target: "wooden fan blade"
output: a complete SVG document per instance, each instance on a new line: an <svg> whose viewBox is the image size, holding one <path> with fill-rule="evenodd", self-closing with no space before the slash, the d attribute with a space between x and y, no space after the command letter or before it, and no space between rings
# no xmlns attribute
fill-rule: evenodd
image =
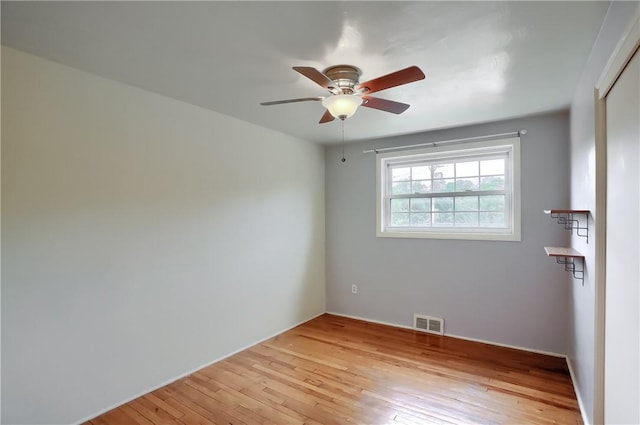
<svg viewBox="0 0 640 425"><path fill-rule="evenodd" d="M366 96L362 96L364 101L362 105L363 106L384 111L389 112L396 114L401 114L411 106L408 104L402 103L384 99Z"/></svg>
<svg viewBox="0 0 640 425"><path fill-rule="evenodd" d="M364 89L366 94L375 92L398 86L420 80L425 78L424 73L416 66L412 66L402 70L359 84L355 89Z"/></svg>
<svg viewBox="0 0 640 425"><path fill-rule="evenodd" d="M326 89L333 85L333 81L325 75L313 67L309 67L295 66L293 69L308 78L315 82L322 87Z"/></svg>
<svg viewBox="0 0 640 425"><path fill-rule="evenodd" d="M282 104L299 102L310 101L320 101L324 99L323 97L308 97L306 98L301 98L282 100L277 101L261 102L260 105L266 106Z"/></svg>
<svg viewBox="0 0 640 425"><path fill-rule="evenodd" d="M319 122L320 124L330 122L334 120L335 119L327 109Z"/></svg>

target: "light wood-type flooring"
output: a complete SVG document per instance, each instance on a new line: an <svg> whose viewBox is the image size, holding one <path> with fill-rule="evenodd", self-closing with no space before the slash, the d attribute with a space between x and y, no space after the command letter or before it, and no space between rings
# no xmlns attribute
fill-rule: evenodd
<svg viewBox="0 0 640 425"><path fill-rule="evenodd" d="M350 424L373 425L414 424L582 424L581 418L565 359L370 323L326 314L95 418L87 423L92 425L211 424Z"/></svg>

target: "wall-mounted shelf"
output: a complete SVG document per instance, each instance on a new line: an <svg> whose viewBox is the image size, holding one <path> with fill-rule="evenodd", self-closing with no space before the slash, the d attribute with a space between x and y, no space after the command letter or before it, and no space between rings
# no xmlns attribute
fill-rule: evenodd
<svg viewBox="0 0 640 425"><path fill-rule="evenodd" d="M560 247L544 247L545 251L549 257L554 257L557 263L564 265L566 271L570 271L575 279L581 280L584 285L584 255L572 248ZM579 268L576 266L578 265L582 266Z"/></svg>
<svg viewBox="0 0 640 425"><path fill-rule="evenodd" d="M555 209L544 210L544 213L549 215L553 218L557 220L557 223L562 225L571 232L576 229L576 235L582 237L586 238L588 244L588 223L590 210ZM585 223L583 227L580 224L580 219L583 215Z"/></svg>

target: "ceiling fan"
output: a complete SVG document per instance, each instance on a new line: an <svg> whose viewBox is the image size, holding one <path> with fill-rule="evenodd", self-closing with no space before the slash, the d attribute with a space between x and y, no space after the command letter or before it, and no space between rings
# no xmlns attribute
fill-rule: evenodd
<svg viewBox="0 0 640 425"><path fill-rule="evenodd" d="M332 121L336 118L343 120L353 115L359 106L363 106L397 114L404 112L410 105L394 101L368 96L376 92L417 81L425 78L424 73L415 65L368 81L363 83L359 83L360 69L351 65L335 65L327 68L321 72L312 67L296 66L293 69L329 91L329 96L325 97L320 96L265 102L259 103L265 106L308 101L321 101L323 106L327 109L319 122L320 124Z"/></svg>

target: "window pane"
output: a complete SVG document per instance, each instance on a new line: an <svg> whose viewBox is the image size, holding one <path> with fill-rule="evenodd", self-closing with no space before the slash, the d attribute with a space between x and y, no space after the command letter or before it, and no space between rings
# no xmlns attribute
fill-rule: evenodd
<svg viewBox="0 0 640 425"><path fill-rule="evenodd" d="M411 184L410 180L405 182L396 182L392 183L392 187L391 192L392 195L407 194L411 193Z"/></svg>
<svg viewBox="0 0 640 425"><path fill-rule="evenodd" d="M414 226L418 226L422 227L431 225L430 224L430 222L431 214L427 213L415 213L411 214L411 225Z"/></svg>
<svg viewBox="0 0 640 425"><path fill-rule="evenodd" d="M408 213L392 213L391 216L391 226L405 226L409 225L410 221L410 214Z"/></svg>
<svg viewBox="0 0 640 425"><path fill-rule="evenodd" d="M433 180L432 184L432 188L434 193L450 192L455 192L455 183L454 179L439 179L437 180Z"/></svg>
<svg viewBox="0 0 640 425"><path fill-rule="evenodd" d="M440 164L432 166L432 169L434 173L433 178L453 178L454 176L454 164Z"/></svg>
<svg viewBox="0 0 640 425"><path fill-rule="evenodd" d="M410 168L406 167L402 167L404 168L394 168L391 170L392 176L392 181L406 181L410 180Z"/></svg>
<svg viewBox="0 0 640 425"><path fill-rule="evenodd" d="M504 213L492 212L479 212L479 227L487 227L502 228L506 227L505 218Z"/></svg>
<svg viewBox="0 0 640 425"><path fill-rule="evenodd" d="M477 160L472 162L465 162L457 163L455 167L456 167L456 177L479 176L479 164Z"/></svg>
<svg viewBox="0 0 640 425"><path fill-rule="evenodd" d="M454 214L452 213L433 213L433 226L449 227L453 227L454 223Z"/></svg>
<svg viewBox="0 0 640 425"><path fill-rule="evenodd" d="M412 167L412 179L415 180L424 180L431 179L431 174L430 167L426 166L419 166L417 167Z"/></svg>
<svg viewBox="0 0 640 425"><path fill-rule="evenodd" d="M412 193L427 193L431 192L431 180L421 180L419 181L413 181L412 184Z"/></svg>
<svg viewBox="0 0 640 425"><path fill-rule="evenodd" d="M392 213L399 212L409 212L409 199L392 199L391 202L391 211Z"/></svg>
<svg viewBox="0 0 640 425"><path fill-rule="evenodd" d="M414 198L416 199L411 199L410 207L411 212L429 212L430 210L430 206L431 200L426 198Z"/></svg>
<svg viewBox="0 0 640 425"><path fill-rule="evenodd" d="M505 174L505 170L504 165L505 159L495 159L493 160L488 160L480 161L480 175L484 176L491 175L498 175Z"/></svg>
<svg viewBox="0 0 640 425"><path fill-rule="evenodd" d="M433 198L433 210L438 212L453 211L453 198L451 197L444 197L442 198Z"/></svg>
<svg viewBox="0 0 640 425"><path fill-rule="evenodd" d="M505 195L491 195L489 196L480 196L480 211L505 211Z"/></svg>
<svg viewBox="0 0 640 425"><path fill-rule="evenodd" d="M504 181L504 176L494 176L490 177L482 177L481 180L480 190L504 190L505 186Z"/></svg>
<svg viewBox="0 0 640 425"><path fill-rule="evenodd" d="M455 217L455 223L456 227L478 227L478 213L474 212L466 212L460 213L456 212Z"/></svg>
<svg viewBox="0 0 640 425"><path fill-rule="evenodd" d="M455 211L478 211L478 196L466 196L462 197L455 197Z"/></svg>
<svg viewBox="0 0 640 425"><path fill-rule="evenodd" d="M478 178L468 178L470 177L463 179L458 179L456 182L456 188L455 190L459 192L464 191L477 191L478 189Z"/></svg>

